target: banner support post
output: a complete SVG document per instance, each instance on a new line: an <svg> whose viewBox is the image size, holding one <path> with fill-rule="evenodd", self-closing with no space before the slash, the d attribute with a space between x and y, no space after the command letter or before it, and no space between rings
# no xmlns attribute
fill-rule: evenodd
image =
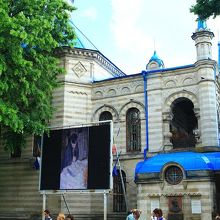
<svg viewBox="0 0 220 220"><path fill-rule="evenodd" d="M42 220L44 220L45 219L44 214L44 212L46 208L46 195L47 194L43 193L43 205L42 210L43 208L42 213Z"/></svg>
<svg viewBox="0 0 220 220"><path fill-rule="evenodd" d="M107 220L107 194L105 190L104 191L104 220Z"/></svg>

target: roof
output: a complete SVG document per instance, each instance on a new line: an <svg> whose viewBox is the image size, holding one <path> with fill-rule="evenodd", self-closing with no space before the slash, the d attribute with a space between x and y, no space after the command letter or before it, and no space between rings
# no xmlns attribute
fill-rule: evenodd
<svg viewBox="0 0 220 220"><path fill-rule="evenodd" d="M180 165L185 171L189 171L204 170L215 171L220 170L220 152L201 153L193 152L178 152L174 153L162 153L148 159L144 161L137 163L136 167L135 174L152 173L160 173L165 165L169 164L170 163L176 163Z"/></svg>

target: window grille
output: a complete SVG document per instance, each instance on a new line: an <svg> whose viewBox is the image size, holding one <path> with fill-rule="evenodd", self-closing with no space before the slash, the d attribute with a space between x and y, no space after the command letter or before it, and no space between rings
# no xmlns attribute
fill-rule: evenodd
<svg viewBox="0 0 220 220"><path fill-rule="evenodd" d="M126 119L127 137L127 151L140 151L141 149L141 125L140 116L140 112L139 110L135 108L132 108L127 111Z"/></svg>
<svg viewBox="0 0 220 220"><path fill-rule="evenodd" d="M113 177L113 211L116 212L124 212L126 211L125 198L123 192L122 184L119 172L119 170L117 170L118 175ZM126 191L126 176L124 171L121 171L122 173L123 180L125 188Z"/></svg>

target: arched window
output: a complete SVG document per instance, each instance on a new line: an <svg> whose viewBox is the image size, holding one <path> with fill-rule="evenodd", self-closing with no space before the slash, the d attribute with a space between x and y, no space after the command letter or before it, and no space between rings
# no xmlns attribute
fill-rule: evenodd
<svg viewBox="0 0 220 220"><path fill-rule="evenodd" d="M127 111L126 120L126 127L127 147L127 151L140 151L141 149L141 125L140 116L140 112L139 110L135 108L132 108Z"/></svg>
<svg viewBox="0 0 220 220"><path fill-rule="evenodd" d="M118 175L113 177L113 211L116 212L124 212L126 211L126 207L124 194L123 187L119 170L117 170ZM121 170L124 186L126 192L126 176L125 172Z"/></svg>
<svg viewBox="0 0 220 220"><path fill-rule="evenodd" d="M198 127L198 121L194 111L194 106L191 100L190 100L186 98L178 98L173 102L171 107L172 111L172 119L170 125L170 132L172 133L171 142L173 144L173 148L190 148L195 147L197 141L196 139L195 132Z"/></svg>
<svg viewBox="0 0 220 220"><path fill-rule="evenodd" d="M99 121L112 120L112 115L109 111L105 111L101 113L99 119Z"/></svg>

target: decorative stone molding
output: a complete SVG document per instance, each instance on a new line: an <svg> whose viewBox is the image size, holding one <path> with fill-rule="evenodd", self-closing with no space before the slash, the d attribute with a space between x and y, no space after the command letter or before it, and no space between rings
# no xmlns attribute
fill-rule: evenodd
<svg viewBox="0 0 220 220"><path fill-rule="evenodd" d="M181 98L185 98L189 99L193 104L195 109L196 108L199 108L199 105L196 95L188 91L184 90L171 94L169 97L166 98L164 105L164 112L170 112L170 107L171 109L172 104L176 99Z"/></svg>
<svg viewBox="0 0 220 220"><path fill-rule="evenodd" d="M121 90L121 94L129 94L131 92L129 88L127 87L123 87Z"/></svg>
<svg viewBox="0 0 220 220"><path fill-rule="evenodd" d="M96 91L95 93L95 97L98 98L102 98L103 97L103 93L100 91Z"/></svg>
<svg viewBox="0 0 220 220"><path fill-rule="evenodd" d="M195 84L196 83L196 79L194 74L189 74L189 73L186 75L187 74L171 76L164 78L163 83L163 87L166 88L175 88L184 86L189 85Z"/></svg>
<svg viewBox="0 0 220 220"><path fill-rule="evenodd" d="M120 84L108 86L98 88L93 90L94 97L97 98L112 97L124 95L129 94L137 93L141 92L144 93L144 89L142 84L139 83L141 82L134 82L132 83L125 83L122 85ZM102 92L102 96L101 94Z"/></svg>
<svg viewBox="0 0 220 220"><path fill-rule="evenodd" d="M150 193L144 194L148 197L177 197L182 196L180 197L187 196L199 196L203 195L200 193L186 192L174 193L166 192L168 193L164 192L166 193Z"/></svg>
<svg viewBox="0 0 220 220"><path fill-rule="evenodd" d="M77 91L70 91L68 92L72 94L83 95L89 95L85 92Z"/></svg>
<svg viewBox="0 0 220 220"><path fill-rule="evenodd" d="M62 50L57 50L56 53L57 55L62 56L71 56L75 55L76 56L80 56L94 59L96 62L100 64L100 66L101 66L106 69L114 76L125 76L126 74L122 71L109 60L101 53L99 51L95 50L87 49L73 48L67 47L63 47Z"/></svg>
<svg viewBox="0 0 220 220"><path fill-rule="evenodd" d="M182 85L189 85L194 83L194 79L190 77L186 77L188 78L184 78L182 82Z"/></svg>
<svg viewBox="0 0 220 220"><path fill-rule="evenodd" d="M114 89L109 89L107 93L107 96L115 96L116 94L116 90Z"/></svg>
<svg viewBox="0 0 220 220"><path fill-rule="evenodd" d="M95 99L103 98L108 97L113 97L119 94L117 93L120 93L119 90L119 88L115 86L110 87L110 86L106 87L102 87L97 90L94 90L93 93L95 95L93 95Z"/></svg>
<svg viewBox="0 0 220 220"><path fill-rule="evenodd" d="M101 106L95 110L92 116L92 121L99 121L99 117L102 112L107 111L111 113L113 118L113 121L118 121L119 119L119 115L117 111L113 106L109 105L105 105L107 104Z"/></svg>
<svg viewBox="0 0 220 220"><path fill-rule="evenodd" d="M130 82L128 86L131 88L137 88L135 87L142 85L140 86L143 86L143 82L141 77L141 81L142 83L141 85L139 79L138 81L131 81L131 84Z"/></svg>
<svg viewBox="0 0 220 220"><path fill-rule="evenodd" d="M135 88L135 92L144 92L144 88L143 85L137 85Z"/></svg>
<svg viewBox="0 0 220 220"><path fill-rule="evenodd" d="M139 110L141 114L140 118L142 119L145 118L145 111L144 104L138 101L136 101L132 99L130 101L122 106L119 112L120 118L122 119L126 117L126 113L128 109L132 108L136 108L139 109Z"/></svg>
<svg viewBox="0 0 220 220"><path fill-rule="evenodd" d="M73 68L72 69L72 70L76 75L79 79L80 78L84 75L86 74L87 70L84 65L80 62L76 63L78 64L75 64Z"/></svg>
<svg viewBox="0 0 220 220"><path fill-rule="evenodd" d="M170 80L166 82L165 83L165 87L176 87L177 86L175 81L174 80Z"/></svg>

